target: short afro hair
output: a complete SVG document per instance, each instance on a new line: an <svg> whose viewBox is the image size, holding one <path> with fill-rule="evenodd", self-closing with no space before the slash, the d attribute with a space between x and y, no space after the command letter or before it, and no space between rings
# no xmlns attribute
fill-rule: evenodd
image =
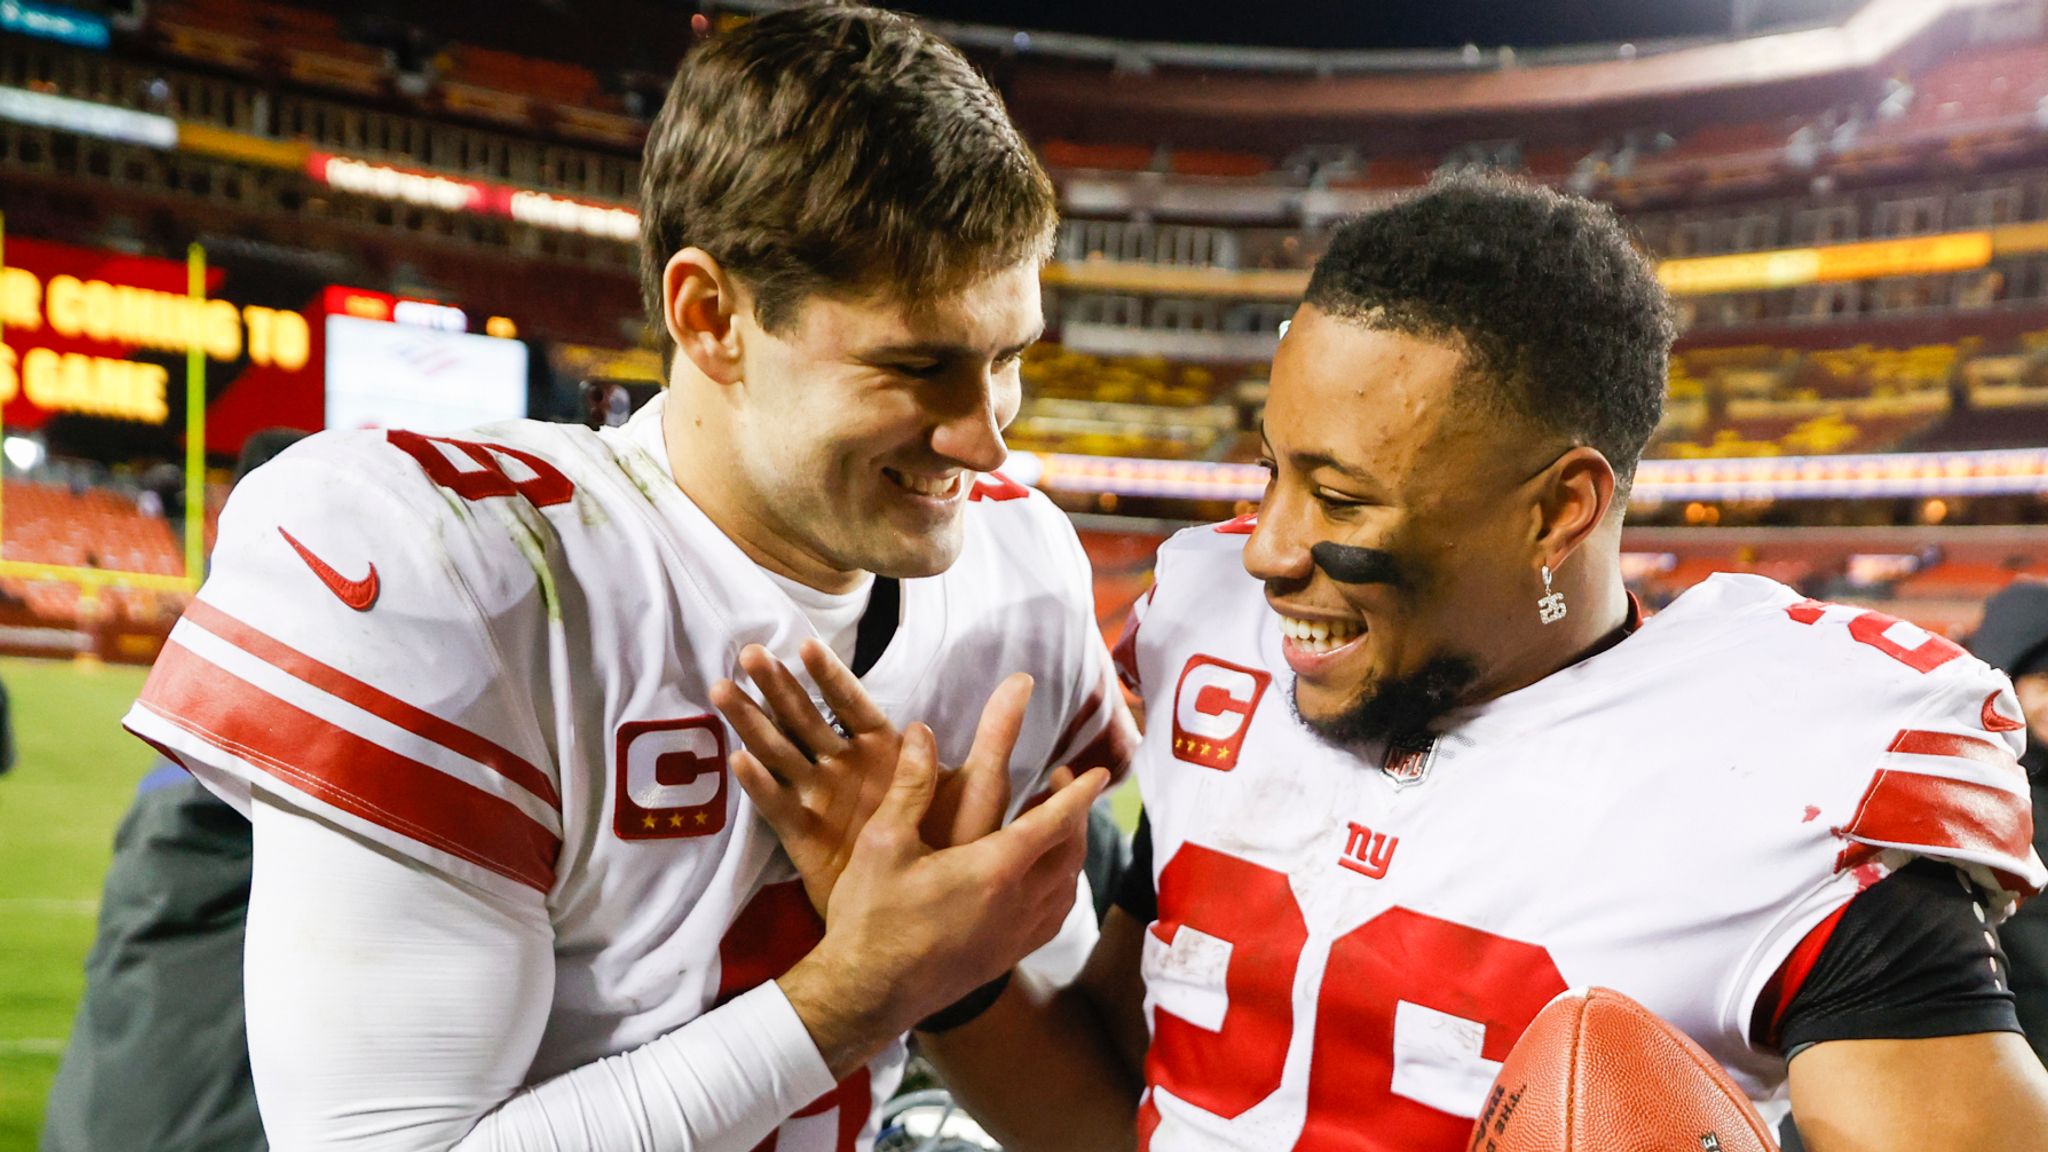
<svg viewBox="0 0 2048 1152"><path fill-rule="evenodd" d="M1600 451L1612 465L1625 495L1640 456L1660 420L1674 330L1666 293L1610 208L1519 180L1496 176L1461 175L1438 180L1419 193L1341 225L1312 274L1305 300L1327 314L1374 328L1459 343L1467 356L1468 374L1492 390L1494 399L1533 424Z"/></svg>

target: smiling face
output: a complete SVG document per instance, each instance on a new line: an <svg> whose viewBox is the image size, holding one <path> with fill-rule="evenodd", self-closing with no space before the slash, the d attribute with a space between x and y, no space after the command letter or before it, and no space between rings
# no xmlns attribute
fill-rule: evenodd
<svg viewBox="0 0 2048 1152"><path fill-rule="evenodd" d="M1001 432L1015 417L1021 400L1018 362L1043 329L1036 260L1021 264L914 307L894 299L811 297L792 322L775 332L762 329L747 308L734 317L744 350L739 381L730 390L728 481L745 488L741 499L753 524L736 527L772 564L800 576L813 571L868 572L903 578L933 575L950 567L963 545L962 515L975 474L998 468L1007 454Z"/></svg>
<svg viewBox="0 0 2048 1152"><path fill-rule="evenodd" d="M1275 358L1263 434L1271 479L1244 559L1249 572L1264 581L1296 679L1295 704L1302 719L1330 739L1348 743L1420 731L1450 707L1475 701L1514 679L1542 645L1531 583L1533 546L1541 525L1535 480L1569 447L1512 416L1490 411L1466 378L1466 356L1456 342L1373 328L1302 306Z"/></svg>

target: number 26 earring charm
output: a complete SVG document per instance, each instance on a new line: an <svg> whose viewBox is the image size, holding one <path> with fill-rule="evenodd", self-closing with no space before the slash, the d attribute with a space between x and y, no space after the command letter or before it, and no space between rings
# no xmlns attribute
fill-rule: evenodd
<svg viewBox="0 0 2048 1152"><path fill-rule="evenodd" d="M1568 609L1564 595L1552 589L1552 570L1545 564L1541 569L1541 576L1544 587L1544 594L1537 602L1540 622L1547 625L1554 623L1562 619L1567 615Z"/></svg>

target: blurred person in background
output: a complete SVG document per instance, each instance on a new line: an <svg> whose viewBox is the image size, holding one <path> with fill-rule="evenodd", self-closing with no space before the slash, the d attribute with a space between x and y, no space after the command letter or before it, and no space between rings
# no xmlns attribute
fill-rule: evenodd
<svg viewBox="0 0 2048 1152"><path fill-rule="evenodd" d="M86 960L86 989L46 1108L41 1152L259 1152L266 1147L249 1070L242 993L242 954L251 876L251 827L246 818L204 788L178 764L159 755L116 833L114 855L105 880L94 945ZM306 434L282 428L259 431L246 441L235 472L236 484ZM183 510L181 493L171 505Z"/></svg>
<svg viewBox="0 0 2048 1152"><path fill-rule="evenodd" d="M13 768L16 758L16 748L11 719L11 705L4 682L0 682L0 775L5 775Z"/></svg>
<svg viewBox="0 0 2048 1152"><path fill-rule="evenodd" d="M1984 618L1969 644L1975 656L2009 673L2026 723L2027 747L2019 763L2027 770L2033 798L2035 850L2048 857L2048 773L2048 687L2048 582L2021 578L1986 602ZM1997 930L2011 967L2010 985L2018 1005L2020 1020L2035 1051L2048 1063L2048 899L2028 903Z"/></svg>

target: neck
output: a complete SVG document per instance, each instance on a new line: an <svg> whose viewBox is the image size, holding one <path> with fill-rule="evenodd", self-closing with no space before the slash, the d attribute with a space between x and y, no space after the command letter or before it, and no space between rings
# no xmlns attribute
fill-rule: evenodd
<svg viewBox="0 0 2048 1152"><path fill-rule="evenodd" d="M1549 638L1543 649L1552 655L1535 679L1540 679L1579 662L1620 641L1629 618L1629 600L1619 562L1619 525L1596 532L1579 550L1566 571L1556 575L1555 585L1566 597L1571 610L1563 621L1543 627L1565 629L1563 634Z"/></svg>
<svg viewBox="0 0 2048 1152"><path fill-rule="evenodd" d="M1619 566L1618 527L1611 536L1605 531L1588 540L1573 559L1568 570L1555 574L1554 587L1565 596L1569 611L1565 618L1549 626L1531 621L1530 627L1538 630L1530 638L1528 659L1488 697L1504 695L1536 683L1615 645L1625 637L1630 613L1629 598ZM1533 596L1529 615L1534 616Z"/></svg>
<svg viewBox="0 0 2048 1152"><path fill-rule="evenodd" d="M690 379L694 367L679 355L663 413L664 442L671 473L680 488L710 521L759 567L822 592L838 594L856 590L868 573L838 569L800 544L795 534L762 512L765 502L755 495L742 470L732 466L733 445L740 443L733 430L731 410L709 379Z"/></svg>

